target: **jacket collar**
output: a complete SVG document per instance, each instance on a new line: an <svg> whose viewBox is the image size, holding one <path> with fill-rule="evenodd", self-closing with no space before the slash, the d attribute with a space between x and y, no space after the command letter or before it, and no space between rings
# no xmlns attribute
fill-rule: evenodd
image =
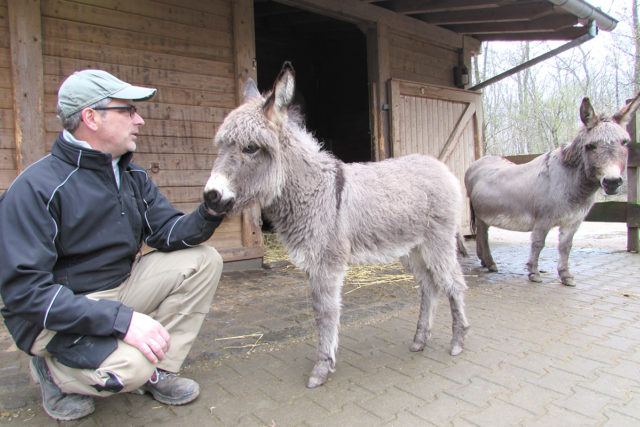
<svg viewBox="0 0 640 427"><path fill-rule="evenodd" d="M51 154L65 162L81 168L92 169L103 169L107 167L111 168L112 157L110 153L106 153L96 150L82 147L65 140L62 132L60 132L51 150ZM120 167L123 171L127 167L133 155L133 152L129 152L120 157Z"/></svg>

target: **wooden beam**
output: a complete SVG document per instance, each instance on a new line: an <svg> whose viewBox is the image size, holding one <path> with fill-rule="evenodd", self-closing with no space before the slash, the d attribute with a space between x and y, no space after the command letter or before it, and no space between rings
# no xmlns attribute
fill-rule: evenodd
<svg viewBox="0 0 640 427"><path fill-rule="evenodd" d="M439 12L463 10L471 10L491 8L496 8L500 6L500 1L484 0L449 0L445 2L438 1L426 2L423 0L395 0L392 4L393 10L398 13L409 14L431 12Z"/></svg>
<svg viewBox="0 0 640 427"><path fill-rule="evenodd" d="M244 89L248 78L252 78L257 84L257 72L255 38L254 9L253 0L234 0L232 3L234 43L235 75L236 87L236 103L240 106L244 97ZM261 229L262 223L260 206L254 202L242 212L242 219L241 240L243 249L232 253L223 253L224 261L262 256L263 252L263 239ZM246 248L253 248L253 252Z"/></svg>
<svg viewBox="0 0 640 427"><path fill-rule="evenodd" d="M236 94L237 106L241 103L243 99L244 88L248 78L252 78L257 83L257 70L255 40L254 9L252 0L235 0L232 2L233 8L233 24L234 46L236 89Z"/></svg>
<svg viewBox="0 0 640 427"><path fill-rule="evenodd" d="M390 130L388 103L387 82L391 79L390 46L389 28L384 23L380 23L368 28L366 32L367 42L368 73L372 91L371 102L370 106L372 118L374 141L373 151L375 161L383 160L390 157L389 142L389 128Z"/></svg>
<svg viewBox="0 0 640 427"><path fill-rule="evenodd" d="M466 127L469 121L473 116L476 111L474 103L469 103L466 107L464 112L457 122L449 136L449 137L439 154L438 159L443 162L446 163L456 147L457 144L462 133Z"/></svg>
<svg viewBox="0 0 640 427"><path fill-rule="evenodd" d="M276 0L276 2L330 16L339 20L353 22L357 24L361 23L368 24L381 22L393 29L422 37L437 45L457 49L462 48L462 36L446 29L417 20L372 4L355 0ZM475 45L466 47L475 52L480 52L480 41L475 41Z"/></svg>
<svg viewBox="0 0 640 427"><path fill-rule="evenodd" d="M639 211L640 205L640 176L639 172L640 166L640 146L638 139L640 132L640 115L636 112L629 123L627 129L634 143L629 145L629 154L627 166L627 201L630 209L629 216L629 220L627 224L627 251L638 253L640 250L640 224L638 224L640 215Z"/></svg>
<svg viewBox="0 0 640 427"><path fill-rule="evenodd" d="M444 12L428 13L413 15L414 18L436 25L466 24L486 22L506 22L529 21L542 17L553 12L553 6L549 3L547 4L536 4L514 5L504 6L498 9L465 10L453 12Z"/></svg>
<svg viewBox="0 0 640 427"><path fill-rule="evenodd" d="M40 0L8 0L8 20L10 44L11 67L13 87L13 101L16 159L16 165L19 173L45 154L45 133L43 101L44 97L44 86Z"/></svg>

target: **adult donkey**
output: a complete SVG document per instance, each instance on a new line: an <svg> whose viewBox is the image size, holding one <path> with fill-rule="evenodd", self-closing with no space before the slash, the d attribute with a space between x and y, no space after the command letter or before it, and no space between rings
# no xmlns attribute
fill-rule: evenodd
<svg viewBox="0 0 640 427"><path fill-rule="evenodd" d="M416 333L410 351L422 351L430 334L436 306L441 290L448 297L453 321L452 356L462 352L465 333L469 325L465 314L463 297L466 287L456 253L462 200L460 183L444 164L430 157L417 155L365 164L345 164L324 150L305 128L294 108L290 108L294 92L294 72L290 63L285 63L270 92L263 97L251 79L247 83L244 102L225 118L215 137L219 153L204 191L205 202L210 210L238 213L251 201L257 200L297 266L307 273L311 283L312 301L318 335L317 360L308 381L310 389L323 384L335 367L341 299L341 290L348 263L388 262L400 256L421 287L421 304Z"/></svg>
<svg viewBox="0 0 640 427"><path fill-rule="evenodd" d="M571 143L544 154L525 164L517 165L501 157L491 156L484 157L471 164L465 175L465 182L475 220L477 253L482 265L492 271L498 271L488 245L488 230L490 226L516 231L532 231L530 256L527 265L530 281L541 282L538 266L539 255L544 246L546 237L551 228L559 226L559 257L557 269L562 283L568 286L575 286L573 275L569 272L568 259L574 234L594 203L597 189L601 188L608 194L616 194L623 181L622 174L626 164L628 143L630 138L624 127L640 104L640 93L632 101L611 117L597 116L588 98L583 99L580 109L580 117L584 125Z"/></svg>

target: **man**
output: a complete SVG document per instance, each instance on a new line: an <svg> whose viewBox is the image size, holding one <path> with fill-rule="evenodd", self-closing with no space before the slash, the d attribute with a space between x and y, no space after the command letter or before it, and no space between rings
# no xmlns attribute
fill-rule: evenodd
<svg viewBox="0 0 640 427"><path fill-rule="evenodd" d="M64 126L49 154L22 172L0 198L0 289L4 305L2 312L6 325L18 347L33 356L30 363L31 375L41 386L44 410L56 420L74 420L94 412L93 396L106 396L123 392L151 393L155 399L165 404L178 405L189 403L199 395L197 382L176 375L193 343L211 304L222 269L222 259L212 247L197 245L208 239L223 218L223 213L212 212L202 204L188 216L173 208L152 182L144 169L131 162L139 129L145 123L131 101L150 99L157 89L133 86L102 70L84 70L69 76L59 88L57 112ZM158 250L141 256L142 242Z"/></svg>

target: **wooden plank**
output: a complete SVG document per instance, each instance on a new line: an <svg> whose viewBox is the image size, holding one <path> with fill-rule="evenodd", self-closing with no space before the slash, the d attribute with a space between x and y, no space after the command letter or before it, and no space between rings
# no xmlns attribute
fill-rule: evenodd
<svg viewBox="0 0 640 427"><path fill-rule="evenodd" d="M144 119L175 120L213 123L220 124L231 108L214 107L199 105L188 105L157 102L157 94L150 101L138 102L136 105L139 113ZM50 93L45 95L45 113L55 113L57 101L57 94Z"/></svg>
<svg viewBox="0 0 640 427"><path fill-rule="evenodd" d="M633 144L629 144L628 149L629 149L627 167L640 167L640 143L631 143Z"/></svg>
<svg viewBox="0 0 640 427"><path fill-rule="evenodd" d="M542 154L528 154L526 155L521 155L505 156L504 158L516 164L522 164L527 163L531 161L537 157L541 155Z"/></svg>
<svg viewBox="0 0 640 427"><path fill-rule="evenodd" d="M18 173L14 170L0 169L0 189L3 192L7 189L16 177Z"/></svg>
<svg viewBox="0 0 640 427"><path fill-rule="evenodd" d="M212 59L194 58L163 53L143 51L142 50L102 44L89 43L82 41L67 40L63 41L52 37L44 40L43 47L44 54L48 56L59 57L88 61L127 65L166 71L175 71L194 74L223 77L231 79L233 75L233 67L231 62Z"/></svg>
<svg viewBox="0 0 640 427"><path fill-rule="evenodd" d="M199 0L158 0L159 2L184 8L188 8L197 11L220 15L221 16L231 16L231 5L229 0L209 0L205 1Z"/></svg>
<svg viewBox="0 0 640 427"><path fill-rule="evenodd" d="M197 122L170 120L161 120L145 119L145 124L140 130L140 136L185 137L191 137L208 139L212 142L217 128L216 123ZM45 115L46 129L50 131L59 130L61 125L59 119L51 114Z"/></svg>
<svg viewBox="0 0 640 427"><path fill-rule="evenodd" d="M159 90L152 99L156 102L162 104L186 105L195 106L216 107L230 109L234 107L235 103L235 93L231 91L227 93L221 93L180 88L161 87L157 85L152 85ZM59 87L66 75L44 75L45 93L54 97L57 92ZM2 97L3 89L0 87L0 108L3 108L3 99ZM52 106L54 112L56 100L52 103L47 103ZM9 97L9 103L7 108L11 108L11 98Z"/></svg>
<svg viewBox="0 0 640 427"><path fill-rule="evenodd" d="M439 155L438 159L446 163L458 144L462 133L475 113L475 105L471 103L468 103L462 115L457 122L454 127Z"/></svg>
<svg viewBox="0 0 640 427"><path fill-rule="evenodd" d="M43 156L44 150L43 97L44 93L40 14L40 0L9 0L8 5L13 89L15 142L17 165L19 172Z"/></svg>
<svg viewBox="0 0 640 427"><path fill-rule="evenodd" d="M145 70L143 74L138 66L114 64L106 62L88 62L77 59L45 56L43 61L44 71L47 75L67 76L78 70L84 69L90 66L110 72L119 78L132 84L144 85L154 87L162 86L184 88L222 93L234 93L232 80L226 77L199 75L175 71L169 73L162 70L153 69Z"/></svg>
<svg viewBox="0 0 640 427"><path fill-rule="evenodd" d="M602 202L594 204L590 211L585 218L585 221L594 222L627 222L627 202Z"/></svg>
<svg viewBox="0 0 640 427"><path fill-rule="evenodd" d="M172 203L198 203L202 201L204 184L200 186L178 187L165 187L167 186L160 187L161 193L165 195Z"/></svg>
<svg viewBox="0 0 640 427"><path fill-rule="evenodd" d="M9 69L11 67L10 54L10 50L6 47L0 47L0 67ZM5 38L8 44L8 29L0 29L0 34L4 35L0 38Z"/></svg>
<svg viewBox="0 0 640 427"><path fill-rule="evenodd" d="M5 148L0 148L0 169L3 170L16 171L15 158L15 151L11 149ZM0 182L0 185L5 183Z"/></svg>
<svg viewBox="0 0 640 427"><path fill-rule="evenodd" d="M133 30L137 33L170 38L176 40L181 40L195 46L203 46L214 45L231 48L233 43L231 33L227 30L219 30L215 28L199 28L174 22L169 22L109 9L81 4L72 1L62 0L49 0L42 3L41 11L43 16L52 17L73 22L81 22L97 26L129 31Z"/></svg>
<svg viewBox="0 0 640 427"><path fill-rule="evenodd" d="M7 67L8 68L1 68L0 66L0 87L8 89L12 89L12 84L11 69Z"/></svg>
<svg viewBox="0 0 640 427"><path fill-rule="evenodd" d="M163 37L130 30L120 30L116 31L112 29L79 22L73 22L44 16L42 20L43 37L62 40L68 40L83 41L98 46L108 40L110 45L125 48L131 48L133 39L137 49L147 52L163 53L189 57L231 61L232 55L232 47L215 45L195 45L169 37ZM209 36L207 40L213 38Z"/></svg>
<svg viewBox="0 0 640 427"><path fill-rule="evenodd" d="M0 109L0 129L7 129L13 131L14 124L13 111L9 109Z"/></svg>
<svg viewBox="0 0 640 427"><path fill-rule="evenodd" d="M182 171L168 170L161 170L157 173L152 175L152 179L157 186L170 186L174 187L179 186L191 186L195 184L202 184L203 188L210 175L210 170L193 170L186 174Z"/></svg>
<svg viewBox="0 0 640 427"><path fill-rule="evenodd" d="M262 258L264 255L264 249L261 247L254 247L230 248L218 247L215 238L209 243L216 248L222 257L225 263L226 262L255 259L258 258Z"/></svg>
<svg viewBox="0 0 640 427"><path fill-rule="evenodd" d="M178 170L187 173L192 170L211 170L216 156L212 154L191 153L187 154L178 154L172 153L154 154L135 152L134 159L135 163L144 167L151 172L163 170Z"/></svg>
<svg viewBox="0 0 640 427"><path fill-rule="evenodd" d="M137 153L172 153L177 154L181 153L190 154L215 154L218 150L214 147L212 138L167 137L157 136L147 136L141 135L137 143Z"/></svg>
<svg viewBox="0 0 640 427"><path fill-rule="evenodd" d="M229 19L229 15L214 14L203 10L196 10L184 7L184 4L177 4L173 7L164 3L152 0L138 0L132 1L110 0L73 0L77 3L120 11L125 13L173 22L194 27L209 28L215 28L219 31L231 31L231 24Z"/></svg>

